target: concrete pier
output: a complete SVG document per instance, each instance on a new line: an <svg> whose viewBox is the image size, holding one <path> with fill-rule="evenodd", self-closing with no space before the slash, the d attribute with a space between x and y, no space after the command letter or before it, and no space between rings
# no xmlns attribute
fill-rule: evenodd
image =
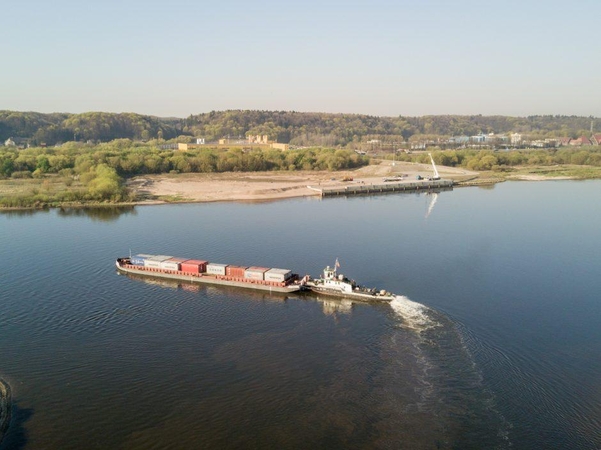
<svg viewBox="0 0 601 450"><path fill-rule="evenodd" d="M373 184L353 183L345 186L317 188L313 186L308 187L319 192L320 192L322 197L331 196L341 196L352 195L373 194L391 192L403 192L438 189L448 189L453 187L454 183L452 180L418 180L414 181L407 181Z"/></svg>

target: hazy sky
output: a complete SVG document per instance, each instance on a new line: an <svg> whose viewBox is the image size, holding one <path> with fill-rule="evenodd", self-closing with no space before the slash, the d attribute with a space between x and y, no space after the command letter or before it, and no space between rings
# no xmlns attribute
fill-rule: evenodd
<svg viewBox="0 0 601 450"><path fill-rule="evenodd" d="M160 1L122 0L17 0L3 2L0 47L3 67L0 72L0 109L48 112L125 111L164 116L184 116L213 110L250 109L359 113L383 116L439 114L528 115L534 114L601 115L601 0L478 0L404 0L336 1L322 0L288 1L186 0Z"/></svg>

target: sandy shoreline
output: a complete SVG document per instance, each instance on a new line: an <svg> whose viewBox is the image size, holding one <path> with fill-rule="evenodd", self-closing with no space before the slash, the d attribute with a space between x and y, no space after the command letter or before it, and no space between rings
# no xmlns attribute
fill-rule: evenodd
<svg viewBox="0 0 601 450"><path fill-rule="evenodd" d="M8 428L10 422L11 414L11 398L10 387L0 378L0 443L2 442L5 433Z"/></svg>
<svg viewBox="0 0 601 450"><path fill-rule="evenodd" d="M319 191L311 188L346 186L352 183L381 184L386 176L405 175L407 179L415 179L418 174L425 177L433 174L430 164L394 163L386 161L378 165L372 165L351 171L336 172L316 171L286 172L266 172L240 173L156 175L139 176L128 180L127 186L141 199L137 204L153 204L169 202L262 201L299 197L320 196ZM459 168L439 167L441 177L459 181L477 177L478 173ZM343 181L344 178L352 178L352 181Z"/></svg>
<svg viewBox="0 0 601 450"><path fill-rule="evenodd" d="M432 166L428 164L401 162L383 161L378 164L370 165L359 169L335 172L327 171L233 172L225 173L194 173L149 175L139 176L126 180L126 186L132 192L136 200L122 203L63 203L60 208L77 208L130 207L138 205L150 205L174 203L234 202L265 202L298 197L319 197L321 188L338 188L358 183L375 185L384 183L384 178L402 175L404 180L408 182L414 181L418 175L426 178L432 176ZM458 167L437 166L440 176L444 179L456 181L458 186L468 186L491 185L507 180L520 181L542 181L576 179L569 176L551 176L533 173L507 174L500 176L492 172L481 173ZM0 211L16 211L48 208L47 207L1 207Z"/></svg>

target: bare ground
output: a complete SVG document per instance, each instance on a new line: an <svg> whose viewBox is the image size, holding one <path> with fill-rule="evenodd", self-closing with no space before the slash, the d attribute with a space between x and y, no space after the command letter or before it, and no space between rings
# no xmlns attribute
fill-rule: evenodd
<svg viewBox="0 0 601 450"><path fill-rule="evenodd" d="M415 179L417 175L426 176L432 175L432 167L428 164L418 164L412 163L384 161L379 164L367 166L356 170L340 172L314 171L288 172L270 172L203 174L152 175L136 177L128 181L128 187L133 190L138 198L142 199L140 203L185 202L240 201L262 201L296 197L320 195L311 186L316 188L342 186L351 183L380 184L386 176L405 175L407 179ZM441 177L458 181L475 178L479 174L460 168L438 167ZM353 181L341 181L346 177L352 177Z"/></svg>

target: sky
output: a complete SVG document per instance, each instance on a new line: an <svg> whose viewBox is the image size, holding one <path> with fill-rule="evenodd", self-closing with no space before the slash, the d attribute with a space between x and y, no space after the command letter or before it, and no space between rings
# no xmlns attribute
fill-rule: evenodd
<svg viewBox="0 0 601 450"><path fill-rule="evenodd" d="M0 110L79 113L88 111L131 112L161 116L185 117L214 110L245 109L369 114L379 116L413 116L443 114L469 114L523 116L543 114L601 116L601 0L478 0L376 0L364 1L312 0L298 1L178 0L166 1L146 0L18 0L3 3L0 45L3 67L0 71Z"/></svg>

